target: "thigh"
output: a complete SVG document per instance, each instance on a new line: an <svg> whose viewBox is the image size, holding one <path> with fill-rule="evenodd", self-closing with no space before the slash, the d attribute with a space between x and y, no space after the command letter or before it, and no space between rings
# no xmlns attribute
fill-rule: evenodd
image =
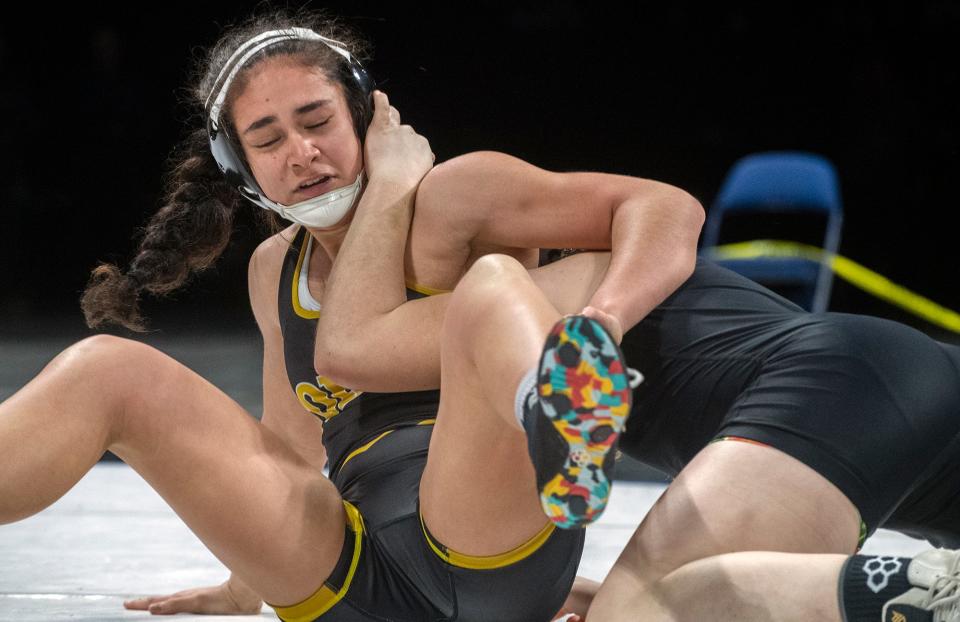
<svg viewBox="0 0 960 622"><path fill-rule="evenodd" d="M625 582L640 586L654 582L674 570L692 561L726 553L756 550L801 553L831 553L850 554L855 551L861 531L858 511L839 489L808 466L774 448L745 442L727 441L713 443L700 452L669 486L644 519L618 560L611 575L614 582Z"/></svg>
<svg viewBox="0 0 960 622"><path fill-rule="evenodd" d="M309 596L326 579L340 555L344 536L345 514L340 497L331 482L215 386L165 354L137 342L117 340L101 346L113 383L126 383L121 429L110 449L139 472L223 563L260 593L267 602L287 605Z"/></svg>
<svg viewBox="0 0 960 622"><path fill-rule="evenodd" d="M468 366L444 364L440 404L420 491L421 511L432 534L446 546L460 553L479 556L497 555L523 544L540 532L548 522L538 498L535 473L527 451L526 435L520 428L491 413L492 407ZM505 381L502 388L489 386L490 391L506 391L510 383Z"/></svg>
<svg viewBox="0 0 960 622"><path fill-rule="evenodd" d="M497 555L521 545L540 533L548 522L539 500L534 470L527 451L526 436L513 414L515 391L521 377L538 362L543 341L559 315L519 262L503 257L487 256L478 260L458 285L450 299L443 325L441 353L441 382L439 410L420 491L421 509L427 527L442 544L461 553L480 556Z"/></svg>

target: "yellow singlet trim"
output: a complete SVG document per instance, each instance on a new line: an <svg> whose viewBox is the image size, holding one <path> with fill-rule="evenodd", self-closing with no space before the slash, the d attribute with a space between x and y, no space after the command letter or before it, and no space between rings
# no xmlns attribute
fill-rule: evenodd
<svg viewBox="0 0 960 622"><path fill-rule="evenodd" d="M420 520L422 529L427 542L432 550L443 560L451 565L467 569L478 570L487 570L501 568L518 562L530 556L542 547L552 534L556 528L554 523L550 522L537 534L533 538L510 551L498 555L488 556L475 556L458 553L434 541L426 527L421 513Z"/></svg>
<svg viewBox="0 0 960 622"><path fill-rule="evenodd" d="M339 468L338 471L343 469L350 460L370 449L373 445L398 428L392 429L382 433L367 443L349 453ZM434 425L436 420L434 419L428 419L420 421L416 424L417 426Z"/></svg>
<svg viewBox="0 0 960 622"><path fill-rule="evenodd" d="M376 437L372 440L358 448L349 454L347 456L341 465L339 470L342 470L350 460L366 451L383 438L393 432L394 430L391 429L384 432Z"/></svg>
<svg viewBox="0 0 960 622"><path fill-rule="evenodd" d="M431 287L415 283L412 281L406 281L405 284L406 288L428 296L436 295L450 292L451 290L436 289Z"/></svg>
<svg viewBox="0 0 960 622"><path fill-rule="evenodd" d="M320 315L320 311L313 311L306 309L300 304L299 295L299 280L301 271L305 258L309 240L305 237L301 247L297 263L293 276L292 283L292 305L297 315L305 319L318 319ZM305 229L303 229L305 236L309 236L311 234Z"/></svg>
<svg viewBox="0 0 960 622"><path fill-rule="evenodd" d="M336 593L324 584L310 597L298 604L286 607L272 606L280 619L286 622L311 622L328 611L345 596L351 584L357 568L362 548L362 535L364 531L364 525L362 517L356 507L344 500L343 502L350 528L356 534L351 564L343 585Z"/></svg>

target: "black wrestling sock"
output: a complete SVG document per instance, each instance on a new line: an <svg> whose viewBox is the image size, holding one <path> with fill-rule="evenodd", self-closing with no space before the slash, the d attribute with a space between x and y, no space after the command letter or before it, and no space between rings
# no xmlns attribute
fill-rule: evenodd
<svg viewBox="0 0 960 622"><path fill-rule="evenodd" d="M847 559L841 571L839 584L840 607L844 622L880 622L885 603L911 589L907 574L910 558L887 556L873 556L855 555ZM886 622L932 622L933 618L932 612L915 609L906 614L894 613L895 619Z"/></svg>

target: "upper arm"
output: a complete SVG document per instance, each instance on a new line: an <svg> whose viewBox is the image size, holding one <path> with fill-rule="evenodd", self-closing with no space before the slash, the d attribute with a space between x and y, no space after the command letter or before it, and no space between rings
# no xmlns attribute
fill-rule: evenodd
<svg viewBox="0 0 960 622"><path fill-rule="evenodd" d="M677 210L679 217L688 217L684 210L703 209L684 191L664 183L628 176L588 172L559 173L545 170L508 155L494 152L477 152L458 157L436 166L424 179L418 191L414 227L420 218L422 227L453 233L449 244L488 244L521 248L573 248L610 249L612 223L616 209L630 201L638 202L650 210Z"/></svg>
<svg viewBox="0 0 960 622"><path fill-rule="evenodd" d="M263 372L263 409L261 423L282 438L305 459L321 470L326 459L322 441L322 422L305 410L290 387L285 366L283 342L279 321L277 293L283 257L292 235L289 231L262 242L251 258L248 271L248 282L251 306L263 338L264 349Z"/></svg>

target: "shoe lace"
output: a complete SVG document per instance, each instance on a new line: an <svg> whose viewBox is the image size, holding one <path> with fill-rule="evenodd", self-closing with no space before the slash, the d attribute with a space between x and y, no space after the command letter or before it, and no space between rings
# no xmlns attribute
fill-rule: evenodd
<svg viewBox="0 0 960 622"><path fill-rule="evenodd" d="M637 370L633 368L627 368L628 381L629 387L632 389L637 387L643 382L644 378L643 374Z"/></svg>
<svg viewBox="0 0 960 622"><path fill-rule="evenodd" d="M960 622L960 552L956 552L947 574L938 576L930 587L923 605L934 614L933 622Z"/></svg>

